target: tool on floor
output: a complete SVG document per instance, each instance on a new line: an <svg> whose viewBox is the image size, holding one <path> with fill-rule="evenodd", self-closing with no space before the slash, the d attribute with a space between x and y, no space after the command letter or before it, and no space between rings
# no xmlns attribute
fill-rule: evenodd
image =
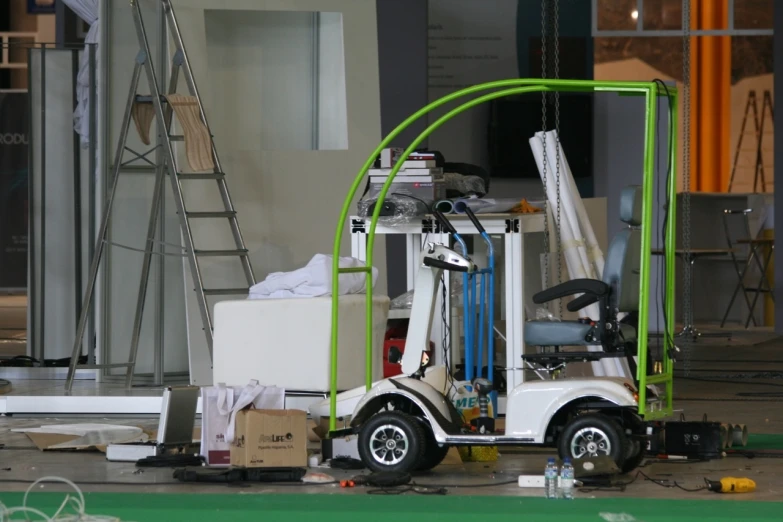
<svg viewBox="0 0 783 522"><path fill-rule="evenodd" d="M709 490L718 493L749 493L755 491L756 484L752 479L744 478L725 477L717 481L713 481L707 480L707 486Z"/></svg>
<svg viewBox="0 0 783 522"><path fill-rule="evenodd" d="M210 358L212 354L212 322L206 296L247 295L249 287L255 284L255 279L222 168L196 85L173 8L169 0L161 0L171 40L175 49L170 71L168 92L162 93L151 59L152 55L138 0L130 0L140 49L135 62L128 99L114 161L114 172L101 224L79 321L66 384L69 391L72 387L77 367L95 369L126 368L126 386L132 384L141 331L143 313L151 265L152 255L180 255L187 258ZM155 181L131 343L128 363L79 365L78 360L83 348L84 334L92 306L92 299L105 247L109 244L109 224L120 173L155 173ZM199 259L204 256L237 259L241 264L247 286L240 288L204 288ZM234 243L233 249L195 249L190 220L227 220ZM173 246L182 250L173 254L166 252L164 238L156 239L160 218L164 211L164 181L167 176L170 180L177 212L180 219L183 244ZM220 195L222 210L193 212L185 207L182 184L186 182L215 181ZM132 150L127 141L132 118L144 142L147 123L151 123L153 111L156 120L158 138L155 147L142 154ZM184 142L189 164L198 169L210 167L210 172L189 173L180 169L174 142ZM146 74L151 95L141 95L137 92L142 72ZM180 72L184 75L190 96L178 95L177 88ZM175 113L183 131L182 135L171 134L171 128ZM124 152L130 152L134 157L123 162ZM160 244L160 251L154 251L156 244ZM147 158L154 153L155 161Z"/></svg>

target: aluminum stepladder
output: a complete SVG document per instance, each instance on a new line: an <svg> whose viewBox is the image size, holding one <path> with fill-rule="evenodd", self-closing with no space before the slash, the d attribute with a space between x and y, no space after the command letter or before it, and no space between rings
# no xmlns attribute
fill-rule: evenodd
<svg viewBox="0 0 783 522"><path fill-rule="evenodd" d="M180 219L184 256L188 258L195 293L211 360L213 335L212 322L206 296L246 295L250 286L256 282L245 245L214 142L210 138L212 159L215 167L212 173L188 173L180 171L172 141L184 141L184 135L171 135L173 111L165 96L161 94L151 58L151 52L138 0L130 0L140 49L136 57L129 94L114 160L115 166L90 269L90 274L78 323L66 385L67 390L71 390L77 369L99 369L126 368L126 387L132 385L140 338L143 314L152 258L156 242L155 233L164 193L164 179L167 175L171 182L176 209ZM89 317L101 260L107 243L111 212L120 174L131 161L142 160L147 161L146 156L162 145L162 160L154 165L156 174L139 290L128 362L79 365L85 331ZM212 136L200 96L198 92L176 18L170 0L161 0L168 27L175 50L171 66L168 94L175 94L181 69L184 74L190 96L194 96L202 122ZM206 256L217 257L235 257L240 259L248 286L241 288L204 289L198 258ZM228 219L236 248L232 250L195 250L190 223L190 219ZM137 103L150 103L154 108L158 141L153 149L143 154L136 153L127 147L127 139L132 120L133 106ZM215 180L223 205L224 211L196 212L186 210L181 181ZM150 95L139 95L137 91L142 72L146 72ZM136 157L125 164L121 160L127 149Z"/></svg>

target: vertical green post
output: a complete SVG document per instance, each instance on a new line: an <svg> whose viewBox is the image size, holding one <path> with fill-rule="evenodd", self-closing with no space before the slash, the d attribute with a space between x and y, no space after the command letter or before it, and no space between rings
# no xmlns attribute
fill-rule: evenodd
<svg viewBox="0 0 783 522"><path fill-rule="evenodd" d="M671 167L667 192L669 207L667 211L667 225L665 251L666 273L666 296L664 305L666 315L669 319L666 324L666 339L664 343L666 351L663 358L663 371L669 377L666 384L667 409L671 409L673 405L673 361L669 356L670 350L674 350L675 308L676 241L677 219L676 209L677 203L677 149L678 95L674 91L669 102L669 131L672 135L671 139L672 147L669 160Z"/></svg>
<svg viewBox="0 0 783 522"><path fill-rule="evenodd" d="M649 311L649 295L651 264L652 219L653 197L653 186L655 151L655 136L657 101L657 84L652 84L646 94L645 127L645 140L643 174L643 196L641 242L640 295L639 316L637 337L638 349L638 356L637 379L640 383L639 396L639 412L643 415L646 405L647 390L645 385L647 373L646 365L648 345Z"/></svg>

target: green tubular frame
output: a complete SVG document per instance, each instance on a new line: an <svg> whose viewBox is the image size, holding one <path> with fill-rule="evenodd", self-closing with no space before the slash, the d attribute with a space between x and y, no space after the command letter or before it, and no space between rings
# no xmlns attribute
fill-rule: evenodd
<svg viewBox="0 0 783 522"><path fill-rule="evenodd" d="M639 413L649 419L665 417L672 414L673 361L664 356L662 374L647 376L648 325L654 177L657 99L661 94L656 82L636 82L571 80L512 79L481 84L452 93L426 106L409 117L388 135L369 156L357 175L344 202L337 226L333 245L331 350L330 431L336 430L336 413L339 304L339 273L366 273L366 386L369 391L372 385L372 322L373 294L372 273L375 232L382 205L376 203L367 237L366 266L358 268L340 268L339 263L342 237L354 198L367 173L383 150L406 128L435 109L464 97L496 89L501 89L470 100L453 109L428 126L405 150L385 182L377 199L382 204L390 187L404 161L414 152L427 137L448 121L471 108L498 98L535 92L611 92L630 95L644 96L646 105L643 192L643 203L638 340ZM669 200L664 261L667 268L665 306L668 318L674 317L674 277L676 218L676 147L672 147L672 170L667 188ZM658 408L647 409L646 388L647 384L666 384L666 404ZM677 93L675 88L669 87L672 102L669 109L670 128L677 129ZM675 347L671 345L674 333L673 320L666 323L665 354ZM671 141L677 144L675 134Z"/></svg>

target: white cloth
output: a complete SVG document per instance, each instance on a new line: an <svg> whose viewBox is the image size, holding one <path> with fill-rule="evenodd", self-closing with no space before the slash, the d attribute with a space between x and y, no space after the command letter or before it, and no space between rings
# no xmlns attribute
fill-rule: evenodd
<svg viewBox="0 0 783 522"><path fill-rule="evenodd" d="M251 287L248 299L265 299L311 297L330 296L332 287L332 255L316 254L305 267L291 272L278 272L269 274L265 280ZM347 273L339 275L339 295L358 294L366 291L366 273ZM366 266L364 262L350 257L340 257L339 264L341 268L354 268ZM373 285L377 282L378 271L374 266L372 270Z"/></svg>
<svg viewBox="0 0 783 522"><path fill-rule="evenodd" d="M74 129L80 135L82 147L87 148L90 138L89 133L90 111L90 73L89 69L90 57L90 46L87 46L80 59L79 70L77 78L77 107L74 113ZM100 31L99 10L100 0L62 0L72 10L82 19L91 26L85 38L85 44L95 44L95 63L96 69L94 78L97 83L99 77L98 68L100 61L99 55L100 51L98 44Z"/></svg>

